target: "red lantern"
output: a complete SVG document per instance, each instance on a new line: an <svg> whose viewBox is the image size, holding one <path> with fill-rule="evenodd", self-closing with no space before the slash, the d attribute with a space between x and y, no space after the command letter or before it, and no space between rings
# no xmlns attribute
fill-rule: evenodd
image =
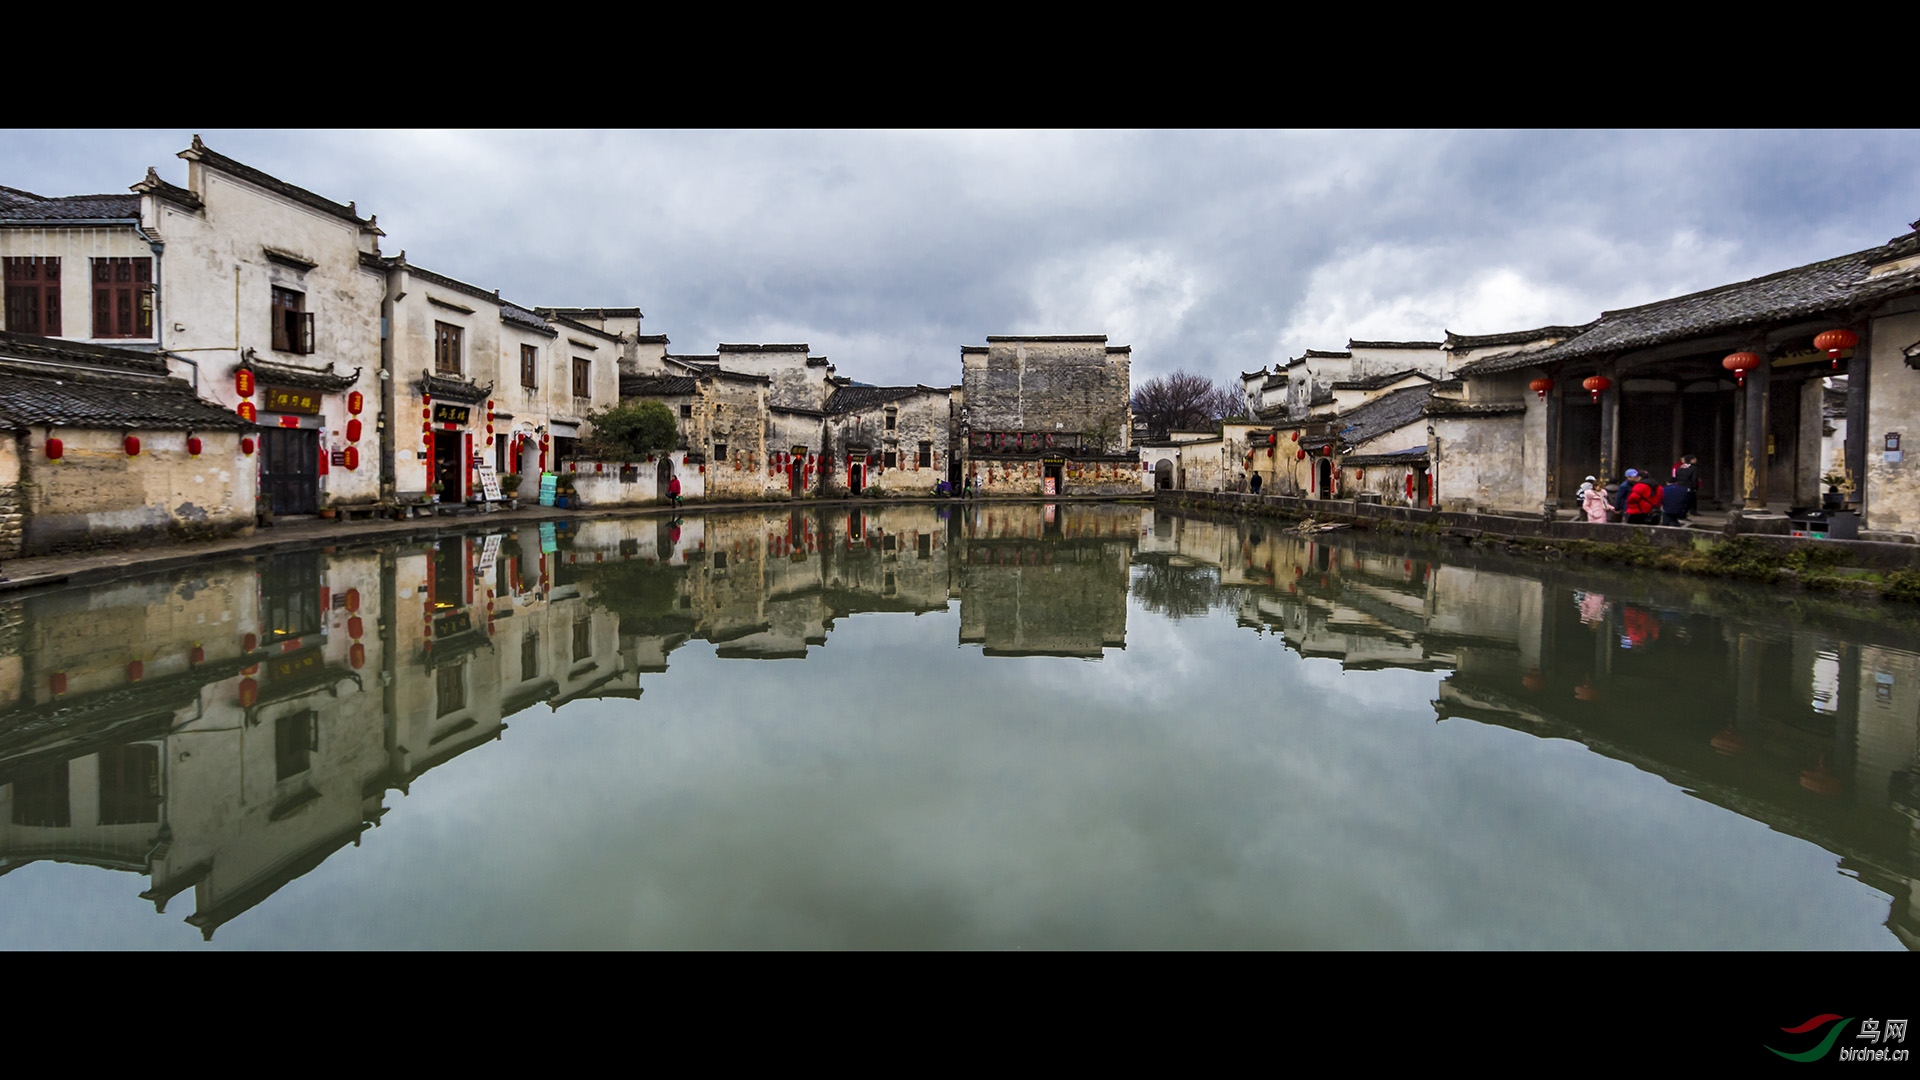
<svg viewBox="0 0 1920 1080"><path fill-rule="evenodd" d="M362 422L358 419L350 419L346 426L346 434L349 442L357 442L361 438L363 430Z"/></svg>
<svg viewBox="0 0 1920 1080"><path fill-rule="evenodd" d="M204 648L197 644L190 650L189 660L191 665L197 665L204 662L205 656Z"/></svg>
<svg viewBox="0 0 1920 1080"><path fill-rule="evenodd" d="M255 442L253 438L249 437L243 437L240 442L240 445L243 455L251 456L254 452L255 448Z"/></svg>
<svg viewBox="0 0 1920 1080"><path fill-rule="evenodd" d="M1732 353L1723 359L1723 367L1735 373L1738 385L1744 386L1744 378L1747 371L1757 367L1761 364L1762 360L1758 354L1750 351Z"/></svg>
<svg viewBox="0 0 1920 1080"><path fill-rule="evenodd" d="M1829 357L1832 368L1837 370L1841 352L1854 347L1858 342L1858 335L1845 327L1826 331L1816 336L1813 343L1815 348L1825 350Z"/></svg>
<svg viewBox="0 0 1920 1080"><path fill-rule="evenodd" d="M248 423L254 423L257 419L257 412L254 405L251 401L243 401L237 407L237 414Z"/></svg>
<svg viewBox="0 0 1920 1080"><path fill-rule="evenodd" d="M258 637L252 632L245 634L242 640L243 653L251 653L257 648L258 642Z"/></svg>
<svg viewBox="0 0 1920 1080"><path fill-rule="evenodd" d="M344 595L343 604L350 613L357 613L360 607L361 599L357 588L350 588Z"/></svg>
<svg viewBox="0 0 1920 1080"><path fill-rule="evenodd" d="M238 396L245 398L251 398L255 391L254 373L247 369L240 369L235 371L235 383Z"/></svg>
<svg viewBox="0 0 1920 1080"><path fill-rule="evenodd" d="M348 409L351 414L357 416L362 410L364 403L364 398L361 392L355 391L348 395Z"/></svg>
<svg viewBox="0 0 1920 1080"><path fill-rule="evenodd" d="M348 631L350 638L357 640L363 636L364 628L363 620L357 616L351 616L348 621Z"/></svg>
<svg viewBox="0 0 1920 1080"><path fill-rule="evenodd" d="M240 706L244 708L252 708L258 700L258 683L253 678L244 678L238 686L238 701Z"/></svg>
<svg viewBox="0 0 1920 1080"><path fill-rule="evenodd" d="M128 663L126 671L130 681L139 681L143 678L144 672L144 663L139 660L135 660Z"/></svg>
<svg viewBox="0 0 1920 1080"><path fill-rule="evenodd" d="M140 452L141 445L138 436L129 435L124 438L123 443L126 454L130 457L137 456Z"/></svg>
<svg viewBox="0 0 1920 1080"><path fill-rule="evenodd" d="M430 422L432 413L430 408L423 408L422 413L423 421L427 421Z"/></svg>
<svg viewBox="0 0 1920 1080"><path fill-rule="evenodd" d="M197 456L201 453L202 443L199 437L190 435L186 441L186 446L188 451L191 456Z"/></svg>
<svg viewBox="0 0 1920 1080"><path fill-rule="evenodd" d="M366 652L364 644L356 642L349 648L349 663L353 669L360 669L365 663Z"/></svg>
<svg viewBox="0 0 1920 1080"><path fill-rule="evenodd" d="M51 692L56 695L64 694L67 689L67 675L63 672L53 672L49 680Z"/></svg>
<svg viewBox="0 0 1920 1080"><path fill-rule="evenodd" d="M1290 433L1291 440L1297 443L1299 440L1300 434L1297 430Z"/></svg>
<svg viewBox="0 0 1920 1080"><path fill-rule="evenodd" d="M1597 403L1601 393L1612 386L1611 380L1604 376L1596 375L1587 378L1582 383L1582 387L1586 389L1591 393L1593 402Z"/></svg>
<svg viewBox="0 0 1920 1080"><path fill-rule="evenodd" d="M430 405L432 399L430 394L424 393L423 392L422 397L423 404Z"/></svg>
<svg viewBox="0 0 1920 1080"><path fill-rule="evenodd" d="M344 463L346 468L351 471L356 470L359 462L359 455L357 447L349 446L344 453Z"/></svg>
<svg viewBox="0 0 1920 1080"><path fill-rule="evenodd" d="M1296 451L1296 460L1303 460L1307 455L1305 449L1300 449Z"/></svg>
<svg viewBox="0 0 1920 1080"><path fill-rule="evenodd" d="M1529 384L1529 388L1537 393L1539 398L1543 401L1553 384L1552 380L1545 377L1533 379Z"/></svg>
<svg viewBox="0 0 1920 1080"><path fill-rule="evenodd" d="M1322 456L1326 457L1331 455L1331 444L1327 444L1322 446Z"/></svg>
<svg viewBox="0 0 1920 1080"><path fill-rule="evenodd" d="M490 411L494 410L495 404L493 400L488 400L486 403L486 408Z"/></svg>
<svg viewBox="0 0 1920 1080"><path fill-rule="evenodd" d="M55 437L46 439L45 450L48 460L60 460L64 452L64 444L60 438Z"/></svg>

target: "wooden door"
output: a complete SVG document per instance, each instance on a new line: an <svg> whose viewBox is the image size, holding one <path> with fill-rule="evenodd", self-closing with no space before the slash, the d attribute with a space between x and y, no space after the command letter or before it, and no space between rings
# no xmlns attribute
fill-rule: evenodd
<svg viewBox="0 0 1920 1080"><path fill-rule="evenodd" d="M262 493L266 497L268 509L275 514L313 514L318 512L318 488L319 434L317 430L270 428L262 432Z"/></svg>

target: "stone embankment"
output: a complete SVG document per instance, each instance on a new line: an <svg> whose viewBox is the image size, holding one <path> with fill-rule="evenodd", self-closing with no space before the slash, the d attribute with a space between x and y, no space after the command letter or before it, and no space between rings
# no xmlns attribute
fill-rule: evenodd
<svg viewBox="0 0 1920 1080"><path fill-rule="evenodd" d="M1156 493L1156 504L1173 509L1195 509L1296 519L1433 538L1552 559L1572 558L1841 593L1920 602L1920 545L1888 541L1815 539L1747 530L1778 523L1732 520L1724 530L1584 522L1488 514L1423 510L1343 500L1164 490Z"/></svg>
<svg viewBox="0 0 1920 1080"><path fill-rule="evenodd" d="M1091 502L1142 501L1073 495L1042 498L901 496L766 501L712 500L686 503L677 511L663 504L562 509L535 505L484 512L468 507L444 507L434 516L402 520L358 519L280 518L274 526L249 530L245 535L197 541L162 542L143 547L115 545L88 552L70 552L0 561L0 596L32 587L93 584L133 574L170 570L207 560L355 543L405 542L414 537L425 539L451 532L494 532L546 521L571 521L634 516L666 516L762 509L805 510L836 507L874 509L917 502L961 507L1014 502Z"/></svg>

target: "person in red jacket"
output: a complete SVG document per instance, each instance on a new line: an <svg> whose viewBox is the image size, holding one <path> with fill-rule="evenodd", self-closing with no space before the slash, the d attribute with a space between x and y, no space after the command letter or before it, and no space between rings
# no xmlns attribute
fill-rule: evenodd
<svg viewBox="0 0 1920 1080"><path fill-rule="evenodd" d="M1631 487L1626 506L1626 522L1637 524L1657 524L1660 505L1658 497L1649 483L1634 470L1628 470L1626 475Z"/></svg>

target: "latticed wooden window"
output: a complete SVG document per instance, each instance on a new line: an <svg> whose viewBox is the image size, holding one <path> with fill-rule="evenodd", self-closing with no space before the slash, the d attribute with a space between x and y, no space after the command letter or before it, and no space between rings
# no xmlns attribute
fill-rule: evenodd
<svg viewBox="0 0 1920 1080"><path fill-rule="evenodd" d="M463 373L463 331L461 327L436 321L435 326L435 373L440 374L458 376Z"/></svg>
<svg viewBox="0 0 1920 1080"><path fill-rule="evenodd" d="M275 350L305 354L313 353L313 327L312 314L304 311L304 295L296 291L275 287L272 291L272 346Z"/></svg>
<svg viewBox="0 0 1920 1080"><path fill-rule="evenodd" d="M94 338L135 338L152 336L153 322L152 259L144 258L96 258L92 260Z"/></svg>
<svg viewBox="0 0 1920 1080"><path fill-rule="evenodd" d="M280 717L275 722L275 745L276 779L283 780L307 772L311 766L311 756L317 749L318 712L312 709Z"/></svg>
<svg viewBox="0 0 1920 1080"><path fill-rule="evenodd" d="M4 260L5 328L14 333L50 336L61 335L60 296L61 259L57 257L9 257Z"/></svg>
<svg viewBox="0 0 1920 1080"><path fill-rule="evenodd" d="M536 346L522 344L520 348L520 373L521 383L524 388L533 389L537 388L538 382L537 376L538 368L538 350Z"/></svg>
<svg viewBox="0 0 1920 1080"><path fill-rule="evenodd" d="M922 468L932 467L932 442L923 440L919 445L917 465Z"/></svg>
<svg viewBox="0 0 1920 1080"><path fill-rule="evenodd" d="M573 363L573 393L575 397L586 398L591 396L590 387L590 361L583 358L574 358Z"/></svg>
<svg viewBox="0 0 1920 1080"><path fill-rule="evenodd" d="M436 672L436 717L444 717L465 708L467 704L467 698L465 674L466 663L441 667Z"/></svg>

